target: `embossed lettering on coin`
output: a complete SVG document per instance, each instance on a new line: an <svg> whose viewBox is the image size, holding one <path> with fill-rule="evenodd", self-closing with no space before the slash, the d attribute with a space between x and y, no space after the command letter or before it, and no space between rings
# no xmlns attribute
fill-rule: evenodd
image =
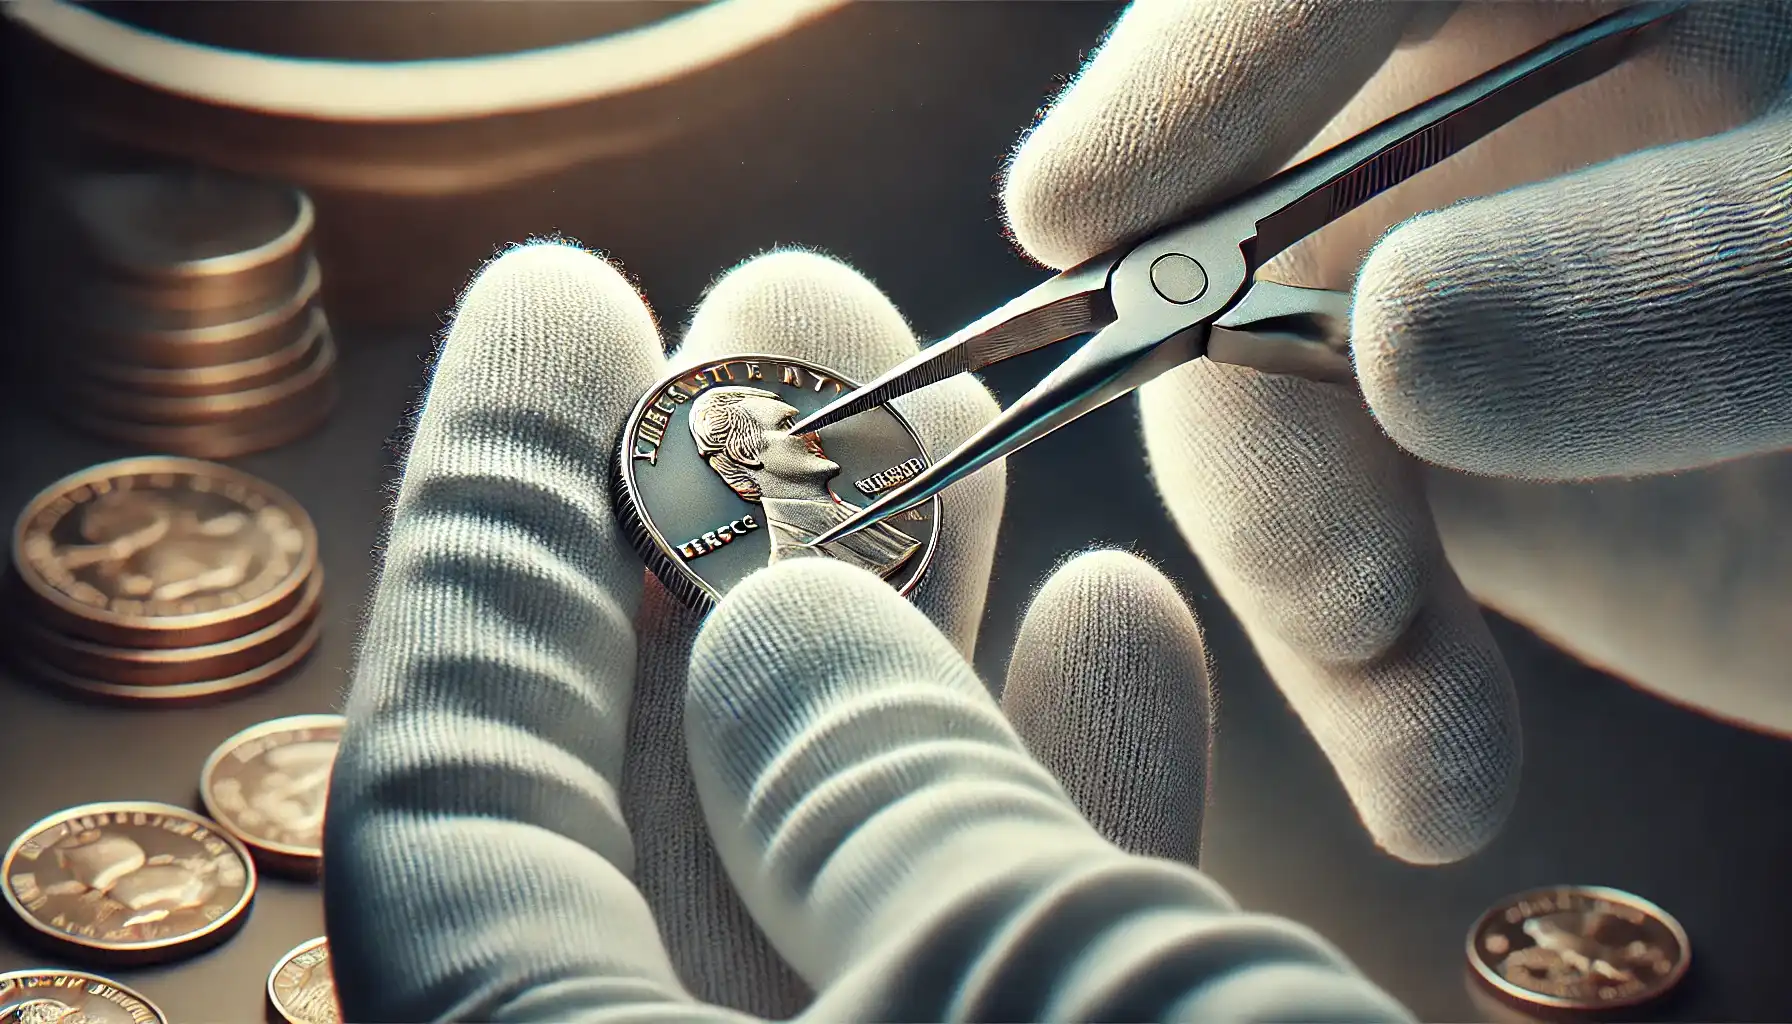
<svg viewBox="0 0 1792 1024"><path fill-rule="evenodd" d="M47 818L28 829L8 850L3 865L6 903L36 932L70 946L120 962L148 963L194 953L227 936L240 923L255 894L256 872L243 845L207 820L177 806L144 802L83 805Z"/></svg>
<svg viewBox="0 0 1792 1024"><path fill-rule="evenodd" d="M1486 982L1505 995L1532 1004L1564 1009L1601 1009L1634 1005L1660 996L1680 980L1689 965L1690 950L1684 930L1667 912L1638 897L1612 889L1593 887L1560 887L1523 893L1502 902L1484 915L1470 934L1468 953L1472 968Z"/></svg>
<svg viewBox="0 0 1792 1024"><path fill-rule="evenodd" d="M268 977L268 999L279 1017L289 1024L339 1024L340 1016L326 939L320 937L303 943L282 957Z"/></svg>
<svg viewBox="0 0 1792 1024"><path fill-rule="evenodd" d="M328 784L345 720L336 715L308 715L277 719L252 726L224 741L207 760L201 772L200 791L207 811L218 822L255 850L279 860L316 861L320 856Z"/></svg>
<svg viewBox="0 0 1792 1024"><path fill-rule="evenodd" d="M30 970L0 974L0 1024L168 1024L166 1016L144 996L127 987L97 975L67 970Z"/></svg>
<svg viewBox="0 0 1792 1024"><path fill-rule="evenodd" d="M292 500L269 485L229 468L199 461L158 457L123 460L98 466L57 482L38 495L21 515L14 537L15 566L33 595L75 621L127 631L183 631L181 646L213 640L193 633L242 620L238 635L263 623L255 617L270 620L295 599L315 564L315 534L307 516Z"/></svg>
<svg viewBox="0 0 1792 1024"><path fill-rule="evenodd" d="M876 496L927 466L927 454L908 423L889 406L873 410L807 435L789 432L796 420L856 385L833 371L801 361L769 356L736 356L705 363L662 381L639 403L624 430L620 454L618 498L623 521L647 563L668 589L693 605L705 607L755 569L786 557L832 557L879 574L906 594L924 574L937 537L939 505L937 498L891 521L815 549L805 545Z"/></svg>

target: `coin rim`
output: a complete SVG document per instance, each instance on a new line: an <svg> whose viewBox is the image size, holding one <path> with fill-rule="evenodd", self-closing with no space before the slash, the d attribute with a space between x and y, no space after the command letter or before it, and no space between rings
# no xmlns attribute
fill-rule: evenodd
<svg viewBox="0 0 1792 1024"><path fill-rule="evenodd" d="M259 414L303 396L336 370L339 354L323 318L315 317L303 340L308 351L284 376L240 390L192 395L140 394L125 385L97 382L90 378L70 383L72 396L99 407L102 416L155 427L203 426L231 422Z"/></svg>
<svg viewBox="0 0 1792 1024"><path fill-rule="evenodd" d="M57 648L78 651L90 659L130 664L132 673L170 665L188 665L227 657L268 645L307 628L320 612L323 592L323 574L320 569L309 577L299 600L288 613L267 625L232 639L188 647L135 648L104 644L53 630L48 624L27 620L16 625L14 635L21 637L24 652L29 659L76 678L90 678L56 662L55 656L45 656L44 651ZM99 681L121 686L179 686L193 683L121 682L114 679ZM278 658L283 650L244 672L252 671ZM240 672L196 682L212 682L244 673Z"/></svg>
<svg viewBox="0 0 1792 1024"><path fill-rule="evenodd" d="M1665 995L1678 985L1689 969L1692 953L1689 937L1678 920L1653 902L1629 892L1605 886L1561 885L1526 890L1509 895L1496 902L1475 921L1467 936L1466 951L1469 964L1479 978L1503 994L1530 1004L1557 1009L1621 1009L1650 1002ZM1564 893L1572 892L1614 904L1625 905L1649 915L1663 925L1679 945L1681 953L1677 966L1656 986L1630 998L1611 1001L1593 1001L1567 998L1539 993L1508 981L1483 962L1479 953L1477 940L1491 920L1515 903L1532 897Z"/></svg>
<svg viewBox="0 0 1792 1024"><path fill-rule="evenodd" d="M232 176L242 183L267 187L270 191L282 193L294 203L290 221L278 234L249 248L216 256L162 263L146 263L120 258L109 250L101 258L109 266L152 282L174 282L215 281L266 268L290 257L302 247L315 226L315 207L305 190L286 186L270 186L266 182Z"/></svg>
<svg viewBox="0 0 1792 1024"><path fill-rule="evenodd" d="M333 957L328 957L327 946L327 936L320 936L301 943L276 959L268 974L266 985L266 993L270 1005L281 1018L289 1024L315 1024L315 1022L300 1018L289 1012L276 994L275 981L279 973L290 961L308 951L321 945L326 947L326 957L333 962Z"/></svg>
<svg viewBox="0 0 1792 1024"><path fill-rule="evenodd" d="M332 712L286 716L256 723L238 731L219 743L205 761L199 774L199 794L207 815L230 831L247 846L278 856L314 860L321 859L321 848L305 847L257 839L234 829L213 803L211 791L213 779L218 767L234 748L254 739L275 733L334 727L338 730L338 746L341 731L346 725L346 717Z"/></svg>
<svg viewBox="0 0 1792 1024"><path fill-rule="evenodd" d="M708 613L723 595L686 565L665 542L637 490L628 440L652 402L667 387L704 367L725 363L748 361L791 363L828 376L853 391L859 387L859 383L820 364L797 357L760 353L739 353L689 362L683 369L665 375L645 392L626 419L615 446L612 478L618 500L619 524L648 568L668 591L699 613ZM943 521L943 505L938 494L929 500L934 512L933 530L920 564L908 582L896 590L905 597L915 589L927 573L938 544ZM914 443L925 467L934 464L925 442L903 414L888 402L876 407L886 410Z"/></svg>
<svg viewBox="0 0 1792 1024"><path fill-rule="evenodd" d="M258 688L284 678L312 654L322 636L324 621L319 615L301 628L305 631L292 646L256 668L217 679L186 683L143 684L109 682L87 678L58 668L30 655L22 655L17 659L27 673L41 682L105 701L145 705L176 706Z"/></svg>
<svg viewBox="0 0 1792 1024"><path fill-rule="evenodd" d="M219 625L254 616L292 597L316 569L318 540L315 526L308 512L286 491L255 476L215 462L179 456L155 455L124 458L94 465L61 478L40 490L16 517L12 533L10 554L16 575L36 597L64 613L85 621L130 632L168 633ZM252 601L216 611L182 616L127 616L75 602L50 585L23 558L22 549L28 524L45 506L68 491L101 480L155 472L223 477L262 494L291 513L306 542L297 564L285 581Z"/></svg>
<svg viewBox="0 0 1792 1024"><path fill-rule="evenodd" d="M238 388L236 392L226 390L244 380L279 381L295 367L302 365L325 340L329 333L327 318L320 307L311 306L304 312L305 326L296 338L268 352L243 359L182 367L151 366L106 359L92 359L79 363L76 373L80 379L70 388L78 391L82 385L116 389L149 391L160 397L188 397L204 394L236 393L249 388Z"/></svg>
<svg viewBox="0 0 1792 1024"><path fill-rule="evenodd" d="M54 813L25 828L11 841L0 864L0 883L6 904L18 919L45 936L92 952L129 954L176 950L206 940L239 923L253 901L259 886L259 874L252 856L246 846L218 822L187 808L155 801L108 801L77 805ZM19 900L10 883L14 861L24 842L52 826L80 816L103 813L113 814L134 812L159 814L165 817L181 817L208 829L221 838L244 865L245 881L243 893L228 911L203 927L175 938L133 943L110 943L73 936L42 923Z"/></svg>
<svg viewBox="0 0 1792 1024"><path fill-rule="evenodd" d="M39 968L0 972L0 985L25 979L39 977L62 977L103 984L140 1002L157 1016L156 1024L169 1024L169 1017L155 1002L139 991L110 977L83 970L62 968Z"/></svg>

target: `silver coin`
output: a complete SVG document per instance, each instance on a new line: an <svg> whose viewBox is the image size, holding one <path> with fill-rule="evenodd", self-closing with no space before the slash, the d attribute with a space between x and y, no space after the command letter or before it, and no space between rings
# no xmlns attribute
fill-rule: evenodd
<svg viewBox="0 0 1792 1024"><path fill-rule="evenodd" d="M38 969L12 972L0 975L0 1024L167 1024L167 1017L143 995L125 986L98 975L63 969Z"/></svg>
<svg viewBox="0 0 1792 1024"><path fill-rule="evenodd" d="M789 557L832 557L876 573L906 595L923 577L936 545L941 510L937 498L880 525L816 549L805 546L812 538L928 466L930 460L916 432L896 410L885 405L803 436L789 433L789 425L857 385L830 369L799 360L764 354L723 357L686 369L657 383L635 407L622 432L615 491L622 525L646 563L671 593L697 609L706 609L754 570Z"/></svg>

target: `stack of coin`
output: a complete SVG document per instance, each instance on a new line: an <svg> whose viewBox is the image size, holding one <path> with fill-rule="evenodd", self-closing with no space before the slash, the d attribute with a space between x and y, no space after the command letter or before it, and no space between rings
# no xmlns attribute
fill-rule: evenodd
<svg viewBox="0 0 1792 1024"><path fill-rule="evenodd" d="M228 458L285 444L321 426L334 403L336 350L318 298L322 274L309 244L314 215L309 198L290 188L202 172L94 173L76 178L65 197L76 254L66 271L72 300L64 303L70 345L54 365L67 394L58 409L77 425L101 436L157 451L202 458Z"/></svg>
<svg viewBox="0 0 1792 1024"><path fill-rule="evenodd" d="M59 480L35 496L18 518L13 539L14 650L28 674L93 696L160 703L208 698L273 681L301 662L317 642L322 581L314 526L296 501L265 482L222 465L170 457L143 457L98 465Z"/></svg>

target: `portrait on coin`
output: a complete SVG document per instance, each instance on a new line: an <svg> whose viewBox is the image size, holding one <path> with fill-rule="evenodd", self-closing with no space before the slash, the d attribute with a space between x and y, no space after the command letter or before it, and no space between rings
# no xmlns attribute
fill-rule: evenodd
<svg viewBox="0 0 1792 1024"><path fill-rule="evenodd" d="M42 887L44 895L68 897L92 908L87 914L109 930L122 930L166 922L170 919L200 911L219 888L219 862L201 857L150 856L132 837L89 828L58 841L53 848L56 862L70 877Z"/></svg>
<svg viewBox="0 0 1792 1024"><path fill-rule="evenodd" d="M0 1024L99 1024L100 1018L88 1014L78 1008L53 998L36 998L7 1007L0 1014Z"/></svg>
<svg viewBox="0 0 1792 1024"><path fill-rule="evenodd" d="M321 833L329 781L338 745L333 741L308 741L270 748L262 758L268 769L245 802L260 820L269 822L287 833L305 835Z"/></svg>
<svg viewBox="0 0 1792 1024"><path fill-rule="evenodd" d="M182 505L168 495L136 490L116 490L98 497L82 511L79 527L83 544L62 545L55 555L69 572L91 569L96 582L110 597L158 601L177 601L238 586L250 577L258 552L253 536L253 519L245 510L205 511Z"/></svg>
<svg viewBox="0 0 1792 1024"><path fill-rule="evenodd" d="M771 538L770 561L821 553L887 577L905 565L922 548L922 542L886 522L815 549L804 546L826 530L848 519L858 509L835 496L830 485L842 468L827 458L816 435L790 433L799 411L771 392L753 387L726 386L707 389L692 401L688 423L699 454L737 496L761 506Z"/></svg>

